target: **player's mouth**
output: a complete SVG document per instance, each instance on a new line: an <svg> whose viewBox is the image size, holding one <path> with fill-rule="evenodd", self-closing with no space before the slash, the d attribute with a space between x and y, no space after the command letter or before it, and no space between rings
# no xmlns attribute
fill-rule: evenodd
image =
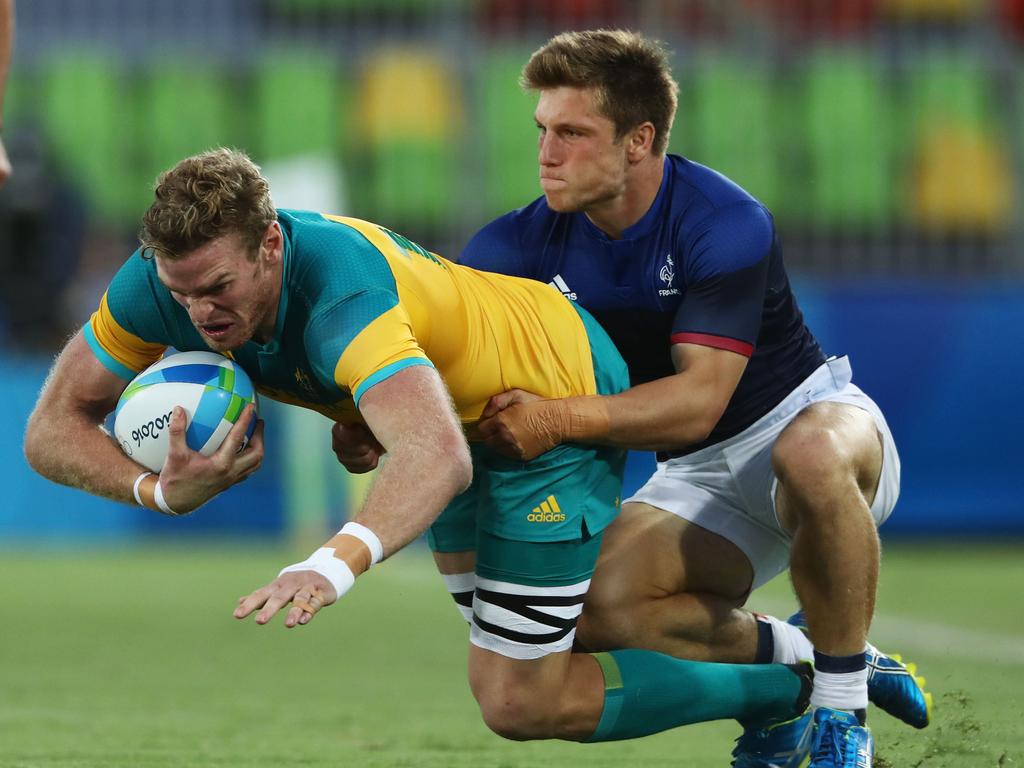
<svg viewBox="0 0 1024 768"><path fill-rule="evenodd" d="M224 338L230 331L232 327L232 323L208 323L199 326L201 332L206 336L213 340L218 341Z"/></svg>

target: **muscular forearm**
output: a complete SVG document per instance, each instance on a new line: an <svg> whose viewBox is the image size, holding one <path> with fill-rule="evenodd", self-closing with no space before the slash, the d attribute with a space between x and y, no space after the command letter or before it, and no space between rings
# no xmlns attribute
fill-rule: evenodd
<svg viewBox="0 0 1024 768"><path fill-rule="evenodd" d="M619 394L608 396L591 396L529 402L524 405L523 420L527 434L532 434L544 450L563 442L596 443L638 450L669 450L693 444L705 439L721 415L720 398L705 397L706 388L686 386L677 375L637 386Z"/></svg>
<svg viewBox="0 0 1024 768"><path fill-rule="evenodd" d="M722 414L716 401L703 395L701 388L680 386L678 375L639 385L622 393L603 398L608 412L608 425L605 434L596 436L598 442L636 450L671 450L704 441Z"/></svg>
<svg viewBox="0 0 1024 768"><path fill-rule="evenodd" d="M372 530L380 540L386 557L401 549L423 533L452 498L467 487L472 477L465 446L456 444L447 450L412 444L390 449L380 468L364 504L354 520ZM345 560L357 576L369 567L368 552L349 537L338 535L324 546L337 548L338 556Z"/></svg>
<svg viewBox="0 0 1024 768"><path fill-rule="evenodd" d="M133 482L143 469L124 454L111 437L101 429L98 420L79 413L56 414L38 409L30 419L26 434L25 445L26 458L33 469L52 481L84 490L92 494L128 503L134 503Z"/></svg>

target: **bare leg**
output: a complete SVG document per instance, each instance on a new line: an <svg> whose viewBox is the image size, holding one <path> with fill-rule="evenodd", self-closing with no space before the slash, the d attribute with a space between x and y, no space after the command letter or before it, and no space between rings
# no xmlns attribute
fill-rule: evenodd
<svg viewBox="0 0 1024 768"><path fill-rule="evenodd" d="M578 643L586 649L643 648L694 661L753 662L757 646L757 632L753 615L738 608L744 604L754 575L746 556L731 542L675 515L645 504L626 504L617 520L605 531L600 555L577 631Z"/></svg>
<svg viewBox="0 0 1024 768"><path fill-rule="evenodd" d="M776 500L781 522L793 535L791 574L794 587L806 614L809 632L817 650L832 656L848 656L864 652L874 607L879 565L879 542L876 527L869 508L877 487L882 465L882 447L872 416L856 406L836 403L819 403L808 407L782 432L773 449L773 463L780 482Z"/></svg>

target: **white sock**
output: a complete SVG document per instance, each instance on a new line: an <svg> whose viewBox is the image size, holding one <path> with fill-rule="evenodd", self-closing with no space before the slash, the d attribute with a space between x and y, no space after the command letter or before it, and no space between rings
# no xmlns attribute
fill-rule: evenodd
<svg viewBox="0 0 1024 768"><path fill-rule="evenodd" d="M868 705L867 674L869 670L865 668L856 672L840 673L825 673L816 670L810 702L812 707L823 707L847 711L866 710Z"/></svg>
<svg viewBox="0 0 1024 768"><path fill-rule="evenodd" d="M775 617L764 615L759 615L760 619L770 624L772 630L774 645L773 663L794 664L803 661L813 660L813 646L810 641L800 628L782 621Z"/></svg>

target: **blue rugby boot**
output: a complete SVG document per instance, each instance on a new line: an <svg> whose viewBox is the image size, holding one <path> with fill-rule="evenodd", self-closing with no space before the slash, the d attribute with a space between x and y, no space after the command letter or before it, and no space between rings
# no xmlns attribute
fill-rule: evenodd
<svg viewBox="0 0 1024 768"><path fill-rule="evenodd" d="M853 713L821 707L814 710L813 720L810 768L871 768L874 754L874 741L869 730L861 724Z"/></svg>
<svg viewBox="0 0 1024 768"><path fill-rule="evenodd" d="M732 768L798 768L805 765L809 754L813 726L811 712L807 708L813 684L813 666L807 662L789 666L801 679L801 692L794 710L803 714L783 722L761 722L757 724L744 724L744 730L732 752Z"/></svg>
<svg viewBox="0 0 1024 768"><path fill-rule="evenodd" d="M932 705L932 694L924 690L926 682L924 677L918 677L916 665L912 663L904 664L900 655L886 655L869 643L865 654L868 672L868 696L871 703L896 718L918 729L924 728L929 724ZM786 621L806 632L806 622L801 609Z"/></svg>
<svg viewBox="0 0 1024 768"><path fill-rule="evenodd" d="M745 727L743 734L738 738L732 753L733 759L731 766L735 768L798 768L805 765L809 753L812 734L812 714L808 712L803 715L788 721L758 728L750 726Z"/></svg>

